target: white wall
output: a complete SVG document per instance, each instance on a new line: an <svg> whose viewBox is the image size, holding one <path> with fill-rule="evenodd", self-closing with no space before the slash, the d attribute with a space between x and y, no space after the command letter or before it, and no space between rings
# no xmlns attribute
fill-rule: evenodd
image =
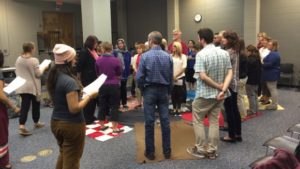
<svg viewBox="0 0 300 169"><path fill-rule="evenodd" d="M17 57L19 56L22 51L22 46L23 42L31 41L37 44L37 32L43 31L42 22L42 11L55 11L55 2L30 2L22 1L22 2L11 0L1 0L0 3L0 49L5 50L5 48L8 52L5 58L5 65L13 66ZM64 4L61 10L63 12L70 12L74 13L75 18L74 23L75 21L75 39L77 46L82 44L82 40L78 41L78 39L82 39L81 20L81 16L80 5Z"/></svg>

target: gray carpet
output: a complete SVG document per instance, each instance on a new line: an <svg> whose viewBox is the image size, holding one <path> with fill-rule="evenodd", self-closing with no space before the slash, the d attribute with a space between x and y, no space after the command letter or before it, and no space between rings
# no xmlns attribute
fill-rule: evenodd
<svg viewBox="0 0 300 169"><path fill-rule="evenodd" d="M279 89L280 96L279 103L285 107L285 111L264 111L262 116L250 120L243 123L242 133L243 131L243 143L231 144L220 142L219 151L220 149L219 157L215 160L182 160L172 161L170 160L152 164L137 164L135 159L136 155L135 131L131 132L105 142L100 142L86 137L86 143L83 157L81 161L81 169L105 169L109 168L114 169L172 169L196 169L200 168L211 169L236 169L247 168L250 163L259 157L265 155L265 148L261 146L266 140L275 136L286 134L286 129L293 124L300 121L300 101L299 103L300 95L299 91L293 90L289 90ZM58 155L58 148L55 140L50 130L49 124L51 113L51 109L47 108L42 108L41 113L41 121L46 122L46 127L42 129L33 130L33 135L25 138L18 135L18 119L14 119L10 120L10 143L10 152L11 162L15 169L51 169L55 168L56 159ZM53 154L47 157L39 157L35 160L29 163L21 163L20 160L23 156L30 155L35 155L41 150L50 148L53 149ZM33 125L30 115L26 126L31 130ZM227 133L221 132L221 137ZM131 118L128 114L126 118Z"/></svg>

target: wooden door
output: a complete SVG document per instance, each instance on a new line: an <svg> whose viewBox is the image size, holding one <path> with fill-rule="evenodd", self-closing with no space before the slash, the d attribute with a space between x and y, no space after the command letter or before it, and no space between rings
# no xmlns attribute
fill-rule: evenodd
<svg viewBox="0 0 300 169"><path fill-rule="evenodd" d="M63 43L74 47L75 45L74 32L74 15L71 13L51 12L43 12L43 29L46 34L47 34L48 38L48 43L44 43L49 45L49 48L53 48L56 43Z"/></svg>

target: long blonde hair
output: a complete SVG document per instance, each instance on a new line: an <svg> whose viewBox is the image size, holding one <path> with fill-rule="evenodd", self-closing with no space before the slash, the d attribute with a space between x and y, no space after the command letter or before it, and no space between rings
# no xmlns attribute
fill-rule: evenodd
<svg viewBox="0 0 300 169"><path fill-rule="evenodd" d="M178 55L180 58L182 54L182 46L180 42L173 42L173 51L172 55L175 56L173 55Z"/></svg>

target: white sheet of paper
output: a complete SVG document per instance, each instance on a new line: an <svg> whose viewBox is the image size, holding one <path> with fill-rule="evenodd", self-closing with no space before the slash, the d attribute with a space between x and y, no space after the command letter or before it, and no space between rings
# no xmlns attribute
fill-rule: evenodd
<svg viewBox="0 0 300 169"><path fill-rule="evenodd" d="M5 93L10 94L14 91L20 87L25 84L26 80L18 76L14 79L14 80L3 89Z"/></svg>
<svg viewBox="0 0 300 169"><path fill-rule="evenodd" d="M107 77L105 74L101 74L96 80L87 86L83 89L83 96L82 98L86 97L86 95L90 95L96 92L98 92L99 88L102 86L105 81Z"/></svg>
<svg viewBox="0 0 300 169"><path fill-rule="evenodd" d="M52 61L49 59L45 59L39 66L40 71L41 70L44 69L50 65Z"/></svg>

